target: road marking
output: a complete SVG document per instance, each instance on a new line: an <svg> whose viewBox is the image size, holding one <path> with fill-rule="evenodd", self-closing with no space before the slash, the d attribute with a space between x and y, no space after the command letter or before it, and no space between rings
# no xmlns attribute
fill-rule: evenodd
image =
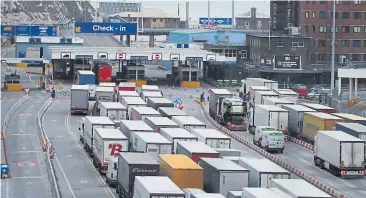
<svg viewBox="0 0 366 198"><path fill-rule="evenodd" d="M43 176L24 176L22 177L10 177L13 179L44 179L48 177Z"/></svg>
<svg viewBox="0 0 366 198"><path fill-rule="evenodd" d="M74 142L78 149L82 154L90 167L92 171L99 180L100 180L101 184L105 185L106 186L105 190L107 194L108 194L110 198L116 198L113 194L110 188L108 187L103 179L96 170L93 165L91 161L88 157L88 156L82 148L78 142L78 139L76 138L71 130L70 124L69 123L70 113L68 113L65 117L65 122L67 129L68 134L73 138Z"/></svg>
<svg viewBox="0 0 366 198"><path fill-rule="evenodd" d="M19 134L9 134L6 136L24 136L35 135L37 134L31 134L33 133L29 134L26 134L23 133ZM20 130L20 132L21 132L21 131Z"/></svg>
<svg viewBox="0 0 366 198"><path fill-rule="evenodd" d="M360 190L358 191L364 194L366 194L366 191L364 190Z"/></svg>
<svg viewBox="0 0 366 198"><path fill-rule="evenodd" d="M10 152L13 153L39 153L42 151L12 151L14 152Z"/></svg>
<svg viewBox="0 0 366 198"><path fill-rule="evenodd" d="M85 180L81 180L81 183L87 183L89 182Z"/></svg>
<svg viewBox="0 0 366 198"><path fill-rule="evenodd" d="M68 158L72 157L72 155L67 155Z"/></svg>
<svg viewBox="0 0 366 198"><path fill-rule="evenodd" d="M27 176L29 173L29 171L24 171L24 172Z"/></svg>
<svg viewBox="0 0 366 198"><path fill-rule="evenodd" d="M58 165L59 165L61 172L63 175L70 191L72 195L72 197L76 198L76 197L71 186L69 181L65 173L63 168L62 167L60 162L56 154L54 154L56 160Z"/></svg>

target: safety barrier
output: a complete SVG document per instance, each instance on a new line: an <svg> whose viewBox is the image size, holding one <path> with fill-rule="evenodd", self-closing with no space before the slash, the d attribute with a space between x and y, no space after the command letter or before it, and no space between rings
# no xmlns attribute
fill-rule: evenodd
<svg viewBox="0 0 366 198"><path fill-rule="evenodd" d="M48 99L43 106L42 106L37 115L37 121L36 119L37 125L37 131L38 131L42 146L43 151L45 151L45 162L48 176L50 183L52 193L54 198L60 198L61 196L60 189L57 180L55 172L53 163L52 163L51 159L53 159L54 153L54 149L52 143L48 138L44 130L43 123L44 114L45 114L52 105L53 103L52 99Z"/></svg>
<svg viewBox="0 0 366 198"><path fill-rule="evenodd" d="M2 125L1 136L1 141L3 148L5 164L8 164L7 152L6 148L6 133L8 126L9 122L11 118L15 113L25 102L29 100L29 96L27 95L25 95L16 102L10 109L6 115L4 120L4 124ZM7 177L9 178L11 176L10 173L10 166L9 168L9 172Z"/></svg>
<svg viewBox="0 0 366 198"><path fill-rule="evenodd" d="M301 146L310 150L313 150L314 146L311 144L306 142L293 137L289 137L289 138L288 140Z"/></svg>
<svg viewBox="0 0 366 198"><path fill-rule="evenodd" d="M244 138L241 137L234 132L232 132L219 124L214 120L213 120L207 112L204 105L203 107L201 104L201 108L203 109L205 117L210 121L210 123L220 130L236 140L242 143L251 149L254 150L263 156L267 158L286 169L301 178L307 181L320 189L337 198L349 198L349 197L343 194L324 184L296 167L290 165L281 159L271 154L250 142Z"/></svg>

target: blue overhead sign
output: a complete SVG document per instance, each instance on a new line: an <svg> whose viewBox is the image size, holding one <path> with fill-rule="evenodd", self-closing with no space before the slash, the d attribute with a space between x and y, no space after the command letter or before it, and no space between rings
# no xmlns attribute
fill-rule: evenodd
<svg viewBox="0 0 366 198"><path fill-rule="evenodd" d="M202 17L200 18L199 19L199 24L202 25L209 25L207 24L214 25L232 25L233 23L232 18L210 18L210 24L208 18L206 17Z"/></svg>
<svg viewBox="0 0 366 198"><path fill-rule="evenodd" d="M178 44L177 43L176 48L189 48L189 44Z"/></svg>
<svg viewBox="0 0 366 198"><path fill-rule="evenodd" d="M8 164L1 164L1 175L3 176L4 175L8 175L9 171L9 167Z"/></svg>
<svg viewBox="0 0 366 198"><path fill-rule="evenodd" d="M30 26L22 25L16 26L6 25L2 25L1 28L1 35L4 36L57 36L57 27L53 25L49 26Z"/></svg>
<svg viewBox="0 0 366 198"><path fill-rule="evenodd" d="M101 33L114 34L129 35L133 35L137 34L137 23L104 23L84 22L76 22L75 25L75 33Z"/></svg>

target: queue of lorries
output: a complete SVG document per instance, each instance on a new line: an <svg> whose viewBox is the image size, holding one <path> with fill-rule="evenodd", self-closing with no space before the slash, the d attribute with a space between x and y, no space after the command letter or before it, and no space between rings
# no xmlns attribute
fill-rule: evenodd
<svg viewBox="0 0 366 198"><path fill-rule="evenodd" d="M231 138L216 130L207 128L205 124L194 117L175 107L172 101L156 94L149 94L148 92L160 93L159 88L155 86L144 85L137 88L134 83L120 83L117 87L113 84L100 83L96 90L96 107L100 109L97 114L85 117L80 128L80 140L93 160L94 166L101 174L105 175L106 183L115 188L119 197L138 198L156 197L183 198L198 198L249 197L258 198L315 197L328 198L332 197L303 180L299 179L291 179L291 173L267 159L261 159L246 157L241 157L241 152L231 148ZM112 86L113 93L99 95L98 88ZM89 98L84 96L84 100L71 98L71 104L75 101L88 101ZM307 189L305 193L296 189ZM73 89L82 85L73 85ZM76 94L70 97L80 96Z"/></svg>
<svg viewBox="0 0 366 198"><path fill-rule="evenodd" d="M320 104L305 103L297 104L297 94L291 90L287 89L278 89L278 82L259 78L248 78L243 81L243 90L249 92L244 92L248 97L250 117L249 132L253 134L253 143L268 151L275 150L282 152L286 145L282 141L281 134L288 135L311 143L314 147L313 153L315 165L327 170L334 175L347 178L364 177L365 173L365 164L366 118L346 113L337 113L336 109Z"/></svg>

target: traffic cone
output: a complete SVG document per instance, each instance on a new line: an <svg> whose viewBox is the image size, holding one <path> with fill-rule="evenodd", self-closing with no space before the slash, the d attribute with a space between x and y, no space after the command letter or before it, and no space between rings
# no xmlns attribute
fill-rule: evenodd
<svg viewBox="0 0 366 198"><path fill-rule="evenodd" d="M187 91L187 87L185 87L185 91Z"/></svg>

